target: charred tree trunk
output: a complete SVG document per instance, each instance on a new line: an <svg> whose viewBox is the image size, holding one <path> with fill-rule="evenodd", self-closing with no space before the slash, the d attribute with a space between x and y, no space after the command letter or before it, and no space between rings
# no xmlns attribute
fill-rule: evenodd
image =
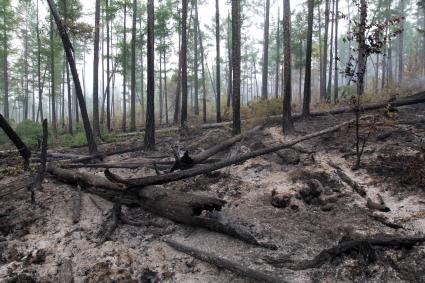
<svg viewBox="0 0 425 283"><path fill-rule="evenodd" d="M240 134L241 130L240 111L240 91L241 69L241 21L240 0L233 0L232 3L232 48L233 82L232 100L233 110L233 134Z"/></svg>
<svg viewBox="0 0 425 283"><path fill-rule="evenodd" d="M181 69L182 67L181 74L182 100L181 119L181 127L186 129L187 125L187 118L188 104L187 106L188 98L188 93L187 70L187 32L188 4L188 0L182 0L182 16L181 20L182 24L181 25L182 29L181 34L182 41L181 46Z"/></svg>
<svg viewBox="0 0 425 283"><path fill-rule="evenodd" d="M61 21L57 10L55 5L52 0L47 0L48 2L53 16L60 33L66 54L69 66L70 66L73 77L76 90L76 94L78 99L82 117L90 153L93 154L97 153L97 148L96 144L91 127L85 102L75 63L72 45L70 41L67 33Z"/></svg>
<svg viewBox="0 0 425 283"><path fill-rule="evenodd" d="M269 37L269 24L270 4L270 0L266 0L265 13L264 33L263 40L263 55L262 76L262 90L261 95L262 99L267 99L268 97L268 59Z"/></svg>
<svg viewBox="0 0 425 283"><path fill-rule="evenodd" d="M283 22L284 44L284 90L283 109L283 113L282 128L284 133L287 133L293 131L293 124L291 110L292 91L291 78L291 38L290 31L291 33L290 24L290 4L289 0L284 0L284 6Z"/></svg>
<svg viewBox="0 0 425 283"><path fill-rule="evenodd" d="M311 78L312 46L313 27L314 5L314 0L308 0L308 17L307 36L306 57L305 70L304 87L303 106L302 115L307 118L310 114L311 92Z"/></svg>
<svg viewBox="0 0 425 283"><path fill-rule="evenodd" d="M144 140L145 148L147 150L153 150L155 146L155 115L154 102L155 88L154 65L154 0L148 0L147 6L148 22L148 29L147 44L147 103L146 124L146 128Z"/></svg>
<svg viewBox="0 0 425 283"><path fill-rule="evenodd" d="M10 126L5 118L0 114L0 126L9 138L14 144L22 157L24 160L24 168L28 168L31 155L31 153L27 146L25 144L16 133Z"/></svg>
<svg viewBox="0 0 425 283"><path fill-rule="evenodd" d="M99 84L99 48L100 16L100 0L96 0L95 5L96 5L95 10L95 20L94 47L94 51L93 74L93 131L95 136L98 137L100 136L99 113L99 98L98 94Z"/></svg>
<svg viewBox="0 0 425 283"><path fill-rule="evenodd" d="M219 0L216 0L216 4L215 6L216 10L215 19L215 23L216 55L216 122L219 123L221 122L221 83L220 54L220 21L219 4Z"/></svg>
<svg viewBox="0 0 425 283"><path fill-rule="evenodd" d="M133 0L133 4L132 27L131 51L131 88L130 111L130 131L135 131L136 129L136 34L137 12L137 0Z"/></svg>

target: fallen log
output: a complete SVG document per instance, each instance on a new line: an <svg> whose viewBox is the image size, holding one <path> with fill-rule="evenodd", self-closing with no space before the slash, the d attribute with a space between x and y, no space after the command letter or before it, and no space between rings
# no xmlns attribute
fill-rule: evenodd
<svg viewBox="0 0 425 283"><path fill-rule="evenodd" d="M210 157L230 147L234 144L244 139L257 132L262 128L261 126L257 126L243 134L240 134L230 138L198 154L191 156L193 160L194 164L198 164L206 160Z"/></svg>
<svg viewBox="0 0 425 283"><path fill-rule="evenodd" d="M98 163L89 164L85 163L65 163L61 164L62 168L72 169L79 168L107 168L112 169L110 168L129 169L138 169L144 167L148 168L155 169L154 163L156 164L158 169L164 171L170 168L176 161L158 161L153 163L139 162L130 162L126 163L122 162ZM220 159L211 159L200 162L200 164L214 163L220 161Z"/></svg>
<svg viewBox="0 0 425 283"><path fill-rule="evenodd" d="M132 152L144 150L144 146L141 146L137 147L121 149L116 150L103 153L93 154L95 155L86 156L69 160L70 163L82 163L91 161L95 159L103 159L106 157L114 155L118 155Z"/></svg>
<svg viewBox="0 0 425 283"><path fill-rule="evenodd" d="M218 198L202 196L170 190L158 187L145 187L139 190L124 190L122 185L117 183L113 183L101 176L59 168L51 164L48 168L48 172L53 175L56 179L75 186L80 185L83 190L91 194L97 195L114 203L118 203L132 207L136 206L158 215L172 220L176 222L202 228L221 233L231 236L252 244L272 249L276 248L275 244L265 241L259 240L257 234L254 230L250 229L248 224L244 223L240 220L220 212L226 202Z"/></svg>
<svg viewBox="0 0 425 283"><path fill-rule="evenodd" d="M282 283L287 282L279 277L270 275L263 272L252 269L244 265L237 262L232 261L208 252L202 251L198 249L194 248L172 240L167 240L166 243L173 248L178 251L182 252L202 261L209 263L218 267L224 269L231 271L239 275L259 282Z"/></svg>
<svg viewBox="0 0 425 283"><path fill-rule="evenodd" d="M11 127L5 118L0 114L0 126L6 134L16 147L20 154L24 160L24 168L28 168L29 166L29 160L31 156L31 152L25 144Z"/></svg>
<svg viewBox="0 0 425 283"><path fill-rule="evenodd" d="M297 138L291 141L281 143L281 144L271 147L262 149L238 156L212 164L193 168L187 170L169 173L157 176L151 176L125 180L105 169L105 174L110 181L125 184L129 188L142 188L147 186L163 184L188 178L207 173L226 167L236 164L241 163L253 158L278 151L282 149L288 148L301 142L307 140L330 133L334 132L356 121L352 120L332 127ZM372 116L364 116L362 119L370 118Z"/></svg>
<svg viewBox="0 0 425 283"><path fill-rule="evenodd" d="M391 102L387 101L378 103L366 104L362 106L362 111L368 111L375 110L387 107L389 105L392 107L398 107L412 105L421 103L425 103L425 92L420 92L416 94L409 97L402 98ZM353 112L353 107L340 107L338 108L332 109L324 111L313 111L310 113L310 117L317 117L342 114ZM217 128L228 127L232 125L232 122L226 121L227 122L215 123L202 124L201 129L213 129ZM269 122L280 122L282 119L282 115L272 115L274 116L265 117L263 118ZM138 135L143 134L144 130L142 128L140 132L134 132L119 134L118 137L125 137L134 136ZM176 132L181 129L177 127L172 127L170 128L164 128L156 131L157 133L164 132ZM298 120L303 118L302 113L295 113L291 116L294 120ZM255 121L252 117L251 119L244 119L240 121L246 123L248 122Z"/></svg>
<svg viewBox="0 0 425 283"><path fill-rule="evenodd" d="M276 266L289 268L293 270L303 270L313 268L318 268L327 262L346 253L354 251L361 251L364 253L374 252L372 247L377 246L392 248L411 248L416 244L425 242L425 237L411 237L413 238L403 237L377 236L373 238L351 240L345 241L331 248L324 250L312 259L299 262L294 262L285 257L281 260L269 260L270 263Z"/></svg>

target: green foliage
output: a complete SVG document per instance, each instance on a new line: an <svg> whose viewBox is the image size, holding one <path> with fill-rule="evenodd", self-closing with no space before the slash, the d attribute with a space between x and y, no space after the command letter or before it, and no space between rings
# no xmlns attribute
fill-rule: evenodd
<svg viewBox="0 0 425 283"><path fill-rule="evenodd" d="M42 125L38 123L36 123L30 120L26 120L17 125L17 126L15 131L27 145L28 146L33 146L38 144L38 138L39 140L42 136Z"/></svg>
<svg viewBox="0 0 425 283"><path fill-rule="evenodd" d="M57 141L58 143L59 144L66 147L79 146L86 144L87 142L84 132L78 132L73 135L67 134L66 134L59 136Z"/></svg>

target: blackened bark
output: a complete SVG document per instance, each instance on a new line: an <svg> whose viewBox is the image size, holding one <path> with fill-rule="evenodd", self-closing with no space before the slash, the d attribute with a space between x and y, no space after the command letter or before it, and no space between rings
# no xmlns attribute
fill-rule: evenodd
<svg viewBox="0 0 425 283"><path fill-rule="evenodd" d="M181 121L181 127L186 129L187 125L187 109L188 93L187 70L187 26L188 10L187 12L188 6L188 0L182 0L182 19L181 17L182 25L181 24L182 29L181 58L181 76L182 98Z"/></svg>
<svg viewBox="0 0 425 283"><path fill-rule="evenodd" d="M94 46L93 79L93 127L94 135L98 137L100 136L99 113L99 98L98 94L99 84L99 42L100 38L99 34L100 30L100 0L96 0L95 5L95 25L94 42Z"/></svg>
<svg viewBox="0 0 425 283"><path fill-rule="evenodd" d="M241 70L241 21L240 0L233 0L232 3L232 45L233 83L232 99L233 105L233 135L240 134L241 130L240 111L240 92Z"/></svg>
<svg viewBox="0 0 425 283"><path fill-rule="evenodd" d="M76 90L76 94L78 99L82 117L90 154L94 154L97 153L97 148L96 144L91 127L83 94L75 63L73 52L73 48L66 31L61 21L56 7L52 0L47 0L49 4L50 9L54 18L60 33L66 54L67 59L73 76L74 83Z"/></svg>
<svg viewBox="0 0 425 283"><path fill-rule="evenodd" d="M146 128L144 140L145 148L147 150L153 150L155 147L155 121L154 98L155 92L154 61L154 0L148 0L147 7L148 22L147 43L147 105L146 124Z"/></svg>
<svg viewBox="0 0 425 283"><path fill-rule="evenodd" d="M290 24L290 4L289 0L284 0L283 5L283 23L284 45L284 90L283 109L283 113L282 128L284 133L287 133L293 131L293 123L291 111L292 90L291 79L291 38L290 31L291 33Z"/></svg>
<svg viewBox="0 0 425 283"><path fill-rule="evenodd" d="M267 99L268 97L268 59L269 37L269 24L270 4L270 0L266 0L265 13L264 33L263 42L263 56L262 77L262 90L261 95L262 99Z"/></svg>
<svg viewBox="0 0 425 283"><path fill-rule="evenodd" d="M216 121L217 123L221 122L221 84L220 63L220 21L219 4L219 0L216 0L216 4L215 25L216 47Z"/></svg>
<svg viewBox="0 0 425 283"><path fill-rule="evenodd" d="M132 28L131 51L131 98L130 113L131 117L130 118L130 131L135 131L136 129L136 34L137 12L137 0L133 0L133 9Z"/></svg>
<svg viewBox="0 0 425 283"><path fill-rule="evenodd" d="M24 160L25 167L27 168L29 164L29 160L31 156L31 152L25 144L16 133L10 126L4 116L0 114L0 126L9 138L14 144L18 150L20 154Z"/></svg>

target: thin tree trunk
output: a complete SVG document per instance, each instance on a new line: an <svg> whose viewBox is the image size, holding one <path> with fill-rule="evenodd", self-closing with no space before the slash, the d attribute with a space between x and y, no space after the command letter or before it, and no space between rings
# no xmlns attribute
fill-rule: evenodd
<svg viewBox="0 0 425 283"><path fill-rule="evenodd" d="M24 34L25 40L25 47L24 64L24 68L25 88L25 93L24 112L24 120L28 120L29 100L29 82L28 63L28 57L29 55L28 48L28 8L27 6L26 13L26 19L25 36Z"/></svg>
<svg viewBox="0 0 425 283"><path fill-rule="evenodd" d="M169 124L168 107L168 97L167 80L167 75L166 58L166 54L165 51L163 55L164 73L164 91L165 109L165 114L166 122L167 126Z"/></svg>
<svg viewBox="0 0 425 283"><path fill-rule="evenodd" d="M159 52L159 121L160 125L162 125L163 111L163 88L162 81L162 55L163 51L161 49Z"/></svg>
<svg viewBox="0 0 425 283"><path fill-rule="evenodd" d="M182 30L181 57L181 69L182 67L181 73L182 95L181 123L181 128L187 128L187 116L188 104L187 106L188 98L188 93L187 70L187 20L188 16L187 14L188 4L188 0L182 0L182 26L181 24Z"/></svg>
<svg viewBox="0 0 425 283"><path fill-rule="evenodd" d="M39 0L37 0L37 22L36 26L37 40L37 58L38 72L37 70L38 78L38 83L39 103L38 110L40 114L40 121L44 121L43 116L42 97L41 76L41 46L39 20ZM7 76L3 79L5 79L5 97L7 97L7 93L6 89L7 83ZM7 117L6 117L8 120L8 106L7 109ZM66 0L65 2L65 8L66 6ZM7 64L6 65L4 68L6 68ZM7 54L7 52L4 53Z"/></svg>
<svg viewBox="0 0 425 283"><path fill-rule="evenodd" d="M328 80L326 94L326 101L329 103L331 100L332 78L332 76L333 60L334 60L333 55L333 45L334 39L333 41L334 33L334 21L335 20L331 19L331 35L329 40L330 46L329 66ZM335 0L332 0L332 14L335 15Z"/></svg>
<svg viewBox="0 0 425 283"><path fill-rule="evenodd" d="M110 70L110 59L109 61L110 55L110 31L109 10L109 0L105 0L106 18L106 63L107 67L106 74L107 78L109 78ZM111 131L111 114L110 109L111 111L110 102L110 88L109 84L107 84L106 89L106 113L107 119L106 117L107 123L107 127L108 131Z"/></svg>
<svg viewBox="0 0 425 283"><path fill-rule="evenodd" d="M181 23L181 19L178 20L178 24L179 46L178 61L177 80L176 93L175 104L174 115L173 120L174 124L178 124L180 116L180 103L181 83L181 73L182 63L181 36L182 30Z"/></svg>
<svg viewBox="0 0 425 283"><path fill-rule="evenodd" d="M241 130L240 111L240 93L241 61L241 21L240 0L232 0L232 47L233 83L232 99L233 105L233 134L235 135L240 134Z"/></svg>
<svg viewBox="0 0 425 283"><path fill-rule="evenodd" d="M50 41L51 55L50 53L51 59L51 107L52 115L51 113L52 118L51 123L54 137L57 138L57 128L56 109L55 88L55 62L54 57L55 59L54 44L54 43L53 20L52 15L50 15Z"/></svg>
<svg viewBox="0 0 425 283"><path fill-rule="evenodd" d="M269 38L269 24L270 4L270 0L266 0L265 11L265 18L263 38L263 55L262 76L262 90L261 95L262 99L267 99L268 97L268 60Z"/></svg>
<svg viewBox="0 0 425 283"><path fill-rule="evenodd" d="M8 66L8 37L7 30L8 26L7 22L6 11L3 11L3 60L3 64L4 96L4 116L6 120L9 120L9 87ZM37 7L37 20L38 18L38 5ZM37 30L37 34L39 39L39 30ZM6 5L5 8L3 9L6 9ZM37 26L38 28L38 23Z"/></svg>
<svg viewBox="0 0 425 283"><path fill-rule="evenodd" d="M99 113L99 98L98 94L99 82L99 43L100 21L100 0L96 0L95 5L95 23L94 46L94 56L93 69L94 67L93 74L93 131L95 136L98 137L100 136Z"/></svg>
<svg viewBox="0 0 425 283"><path fill-rule="evenodd" d="M279 77L280 61L281 57L280 50L280 10L278 10L277 30L276 41L276 68L275 77L276 75L275 84L275 98L278 98L279 94Z"/></svg>
<svg viewBox="0 0 425 283"><path fill-rule="evenodd" d="M399 3L400 7L399 7L401 19L400 28L402 31L400 35L399 33L399 39L398 54L399 58L398 73L398 84L401 85L403 79L404 65L403 55L404 51L404 13L405 15L404 8L404 0L400 0Z"/></svg>
<svg viewBox="0 0 425 283"><path fill-rule="evenodd" d="M147 104L146 127L144 141L146 151L147 150L153 150L155 147L155 115L154 104L155 88L154 65L154 0L148 0L147 5L147 45Z"/></svg>
<svg viewBox="0 0 425 283"><path fill-rule="evenodd" d="M145 107L144 94L145 90L144 83L144 69L143 50L143 43L144 34L142 28L142 18L140 18L140 24L141 42L140 49L141 47L140 54L141 74L141 78L140 76L141 82L141 108L142 126L144 123L146 118L145 115Z"/></svg>
<svg viewBox="0 0 425 283"><path fill-rule="evenodd" d="M228 85L227 102L227 106L229 109L231 104L232 98L232 71L233 73L232 66L232 52L231 33L231 23L230 12L228 12L228 24L227 39L228 59L228 67L229 71L228 76Z"/></svg>
<svg viewBox="0 0 425 283"><path fill-rule="evenodd" d="M359 26L358 45L359 43L358 52L358 67L357 74L358 72L357 85L357 95L360 97L364 92L364 79L366 68L367 57L366 52L366 27L367 7L366 0L360 0L359 11Z"/></svg>
<svg viewBox="0 0 425 283"><path fill-rule="evenodd" d="M219 0L216 0L216 5L215 24L216 24L215 28L216 44L216 121L217 123L221 122L221 87L220 60L220 21L219 4Z"/></svg>
<svg viewBox="0 0 425 283"><path fill-rule="evenodd" d="M323 49L322 30L322 17L321 13L320 2L317 6L318 18L318 28L319 48L319 85L320 101L322 101L323 97L322 98L323 92L322 94L323 84Z"/></svg>
<svg viewBox="0 0 425 283"><path fill-rule="evenodd" d="M136 35L137 13L137 0L133 0L133 9L132 28L131 51L131 95L130 116L131 114L130 121L130 131L136 131Z"/></svg>
<svg viewBox="0 0 425 283"><path fill-rule="evenodd" d="M199 21L198 19L197 24L198 34L199 38L201 57L202 78L203 98L203 122L205 123L207 122L206 95L206 81L205 70L204 57L205 59L203 44L203 40L202 33L200 29Z"/></svg>
<svg viewBox="0 0 425 283"><path fill-rule="evenodd" d="M293 124L291 110L292 91L291 80L291 46L290 23L290 4L289 0L284 0L283 5L283 17L284 51L284 90L283 109L283 113L282 128L284 133L293 132Z"/></svg>
<svg viewBox="0 0 425 283"><path fill-rule="evenodd" d="M90 154L94 154L97 153L97 148L96 144L90 124L90 122L82 90L77 71L73 53L72 52L73 48L66 31L62 23L60 18L56 7L52 0L48 0L48 3L62 39L63 44L68 62L69 67L70 66L73 77L76 90L77 97L79 101L79 105L81 110L82 118L86 136Z"/></svg>
<svg viewBox="0 0 425 283"><path fill-rule="evenodd" d="M198 58L198 27L197 29L198 23L198 5L197 0L194 0L193 3L195 6L195 11L194 32L194 66L193 71L194 69L194 111L196 116L199 116L199 86L198 69L199 65Z"/></svg>
<svg viewBox="0 0 425 283"><path fill-rule="evenodd" d="M127 31L126 21L127 15L127 4L125 0L124 3L124 13L123 18L124 16L123 26L124 30L123 39L123 45L124 47L122 52L123 54L123 67L122 65L123 71L123 102L122 131L125 132L126 130L127 109L127 103L126 98L127 92L126 94L127 80L127 37L126 39Z"/></svg>
<svg viewBox="0 0 425 283"><path fill-rule="evenodd" d="M323 53L322 62L323 60L322 69L322 80L323 80L321 85L320 94L321 101L325 100L326 98L326 89L327 91L326 84L326 76L328 57L328 38L329 26L330 6L330 0L325 0L325 28L324 37L323 42L324 40L323 47Z"/></svg>
<svg viewBox="0 0 425 283"><path fill-rule="evenodd" d="M338 103L338 83L339 85L338 78L338 55L339 57L338 50L338 33L339 13L339 0L335 0L335 44L335 56L334 60L335 60L334 80L334 103ZM378 69L378 64L377 67Z"/></svg>

